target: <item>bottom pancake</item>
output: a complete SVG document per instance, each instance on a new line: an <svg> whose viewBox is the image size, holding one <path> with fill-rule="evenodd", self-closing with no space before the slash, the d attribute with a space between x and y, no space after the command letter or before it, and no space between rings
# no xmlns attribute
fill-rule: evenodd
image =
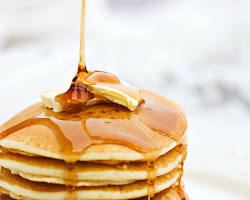
<svg viewBox="0 0 250 200"><path fill-rule="evenodd" d="M153 198L150 199L152 200L188 200L188 198L186 194L185 195L184 190L182 186L172 186L172 187L163 191L159 193ZM12 200L21 199L18 197L11 196L13 197L12 199L10 196L3 194L1 195L0 196L0 200ZM146 196L145 198L135 199L133 200L148 200L148 198ZM23 199L26 200L28 199Z"/></svg>
<svg viewBox="0 0 250 200"><path fill-rule="evenodd" d="M68 188L64 186L44 183L39 183L26 180L17 175L14 175L8 170L2 167L0 175L0 186L4 192L1 193L7 194L17 199L32 200L36 200L38 196L40 200L53 200L76 199L83 200L90 199L88 200L105 199L134 199L142 197L147 196L150 188L147 181L138 181L134 183L123 186L117 186L95 187L76 187L72 193L72 188ZM159 177L154 181L155 185L155 192L158 193L169 188L177 182L182 174L182 169L178 168L165 175Z"/></svg>

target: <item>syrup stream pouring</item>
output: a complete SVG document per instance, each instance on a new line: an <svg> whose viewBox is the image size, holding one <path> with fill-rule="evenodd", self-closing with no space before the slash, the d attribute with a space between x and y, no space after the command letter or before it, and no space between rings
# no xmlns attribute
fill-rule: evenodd
<svg viewBox="0 0 250 200"><path fill-rule="evenodd" d="M85 49L85 24L86 8L85 10L86 6L86 0L82 0L81 18L81 22L80 37L80 58L79 62L78 73L81 72L87 72L86 64Z"/></svg>

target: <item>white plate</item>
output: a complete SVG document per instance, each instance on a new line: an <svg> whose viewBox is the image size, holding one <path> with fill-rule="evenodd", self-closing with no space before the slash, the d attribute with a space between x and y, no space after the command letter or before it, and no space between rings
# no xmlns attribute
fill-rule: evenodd
<svg viewBox="0 0 250 200"><path fill-rule="evenodd" d="M228 177L224 177L219 175L203 173L204 172L189 172L185 174L185 181L186 191L188 194L190 198L190 200L250 200L250 186L246 183L240 182L232 179Z"/></svg>

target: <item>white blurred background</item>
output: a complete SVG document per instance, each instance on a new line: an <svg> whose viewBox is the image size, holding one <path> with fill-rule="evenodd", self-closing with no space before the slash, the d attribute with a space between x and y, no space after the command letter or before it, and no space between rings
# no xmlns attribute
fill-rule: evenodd
<svg viewBox="0 0 250 200"><path fill-rule="evenodd" d="M250 10L250 0L244 0L87 0L87 62L88 68L108 71L116 74L124 80L140 88L145 88L159 92L178 102L187 112L189 124L188 132L189 138L189 152L185 174L185 181L188 192L192 200L250 200ZM80 0L24 0L0 0L0 120L1 124L16 113L31 104L39 101L40 91L64 82L70 82L76 70L79 55Z"/></svg>

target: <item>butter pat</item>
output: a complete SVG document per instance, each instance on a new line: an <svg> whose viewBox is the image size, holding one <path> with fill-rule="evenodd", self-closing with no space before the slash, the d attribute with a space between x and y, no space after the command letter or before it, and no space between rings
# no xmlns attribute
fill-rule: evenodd
<svg viewBox="0 0 250 200"><path fill-rule="evenodd" d="M54 87L41 93L40 96L43 103L46 107L53 109L54 112L61 112L63 111L63 107L60 103L55 101L55 98L56 96L65 92L69 89L69 85L65 84L66 85L62 85L55 87Z"/></svg>
<svg viewBox="0 0 250 200"><path fill-rule="evenodd" d="M128 83L121 82L119 86L108 84L103 84L89 85L89 90L90 92L104 97L108 99L114 103L127 107L129 110L134 111L137 107L139 104L141 100L140 91L135 88L127 84ZM133 95L131 94L131 90L133 91ZM126 93L125 89L129 89L128 90Z"/></svg>

